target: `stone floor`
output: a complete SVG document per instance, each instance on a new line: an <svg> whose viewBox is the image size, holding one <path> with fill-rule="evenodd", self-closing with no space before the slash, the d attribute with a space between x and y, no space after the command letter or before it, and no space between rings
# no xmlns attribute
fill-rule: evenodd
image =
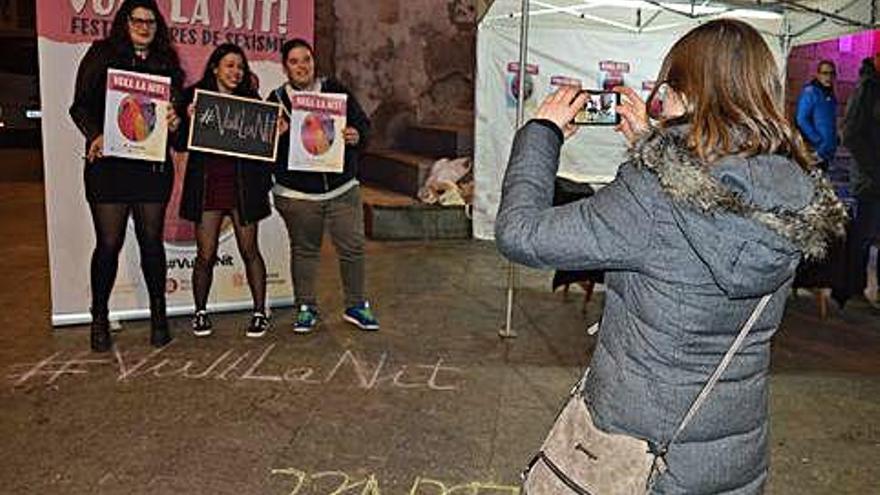
<svg viewBox="0 0 880 495"><path fill-rule="evenodd" d="M187 319L174 319L175 342L161 352L149 348L145 322L130 322L116 335L117 352L111 356L90 354L86 327L53 330L49 323L48 276L42 184L31 179L0 182L0 306L0 468L0 493L215 494L360 494L459 495L516 494L517 474L546 431L563 396L587 360L594 341L583 330L599 316L602 298L600 292L582 316L578 292L567 301L550 291L548 274L522 269L514 314L517 339L503 340L496 336L504 315L505 263L490 244L472 241L425 243L369 243L368 281L383 328L379 333L356 332L333 313L313 336L292 335L290 308L274 311L274 332L257 342L241 335L246 314L218 315L214 337L197 341L187 333ZM772 475L768 494L880 494L880 313L858 301L821 322L811 297L792 298L783 327L775 340L771 383ZM337 270L329 260L322 265L322 297L327 309L339 307Z"/></svg>

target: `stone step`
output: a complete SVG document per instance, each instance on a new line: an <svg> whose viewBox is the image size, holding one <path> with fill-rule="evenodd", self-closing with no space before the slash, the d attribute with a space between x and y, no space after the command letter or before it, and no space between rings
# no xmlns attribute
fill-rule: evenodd
<svg viewBox="0 0 880 495"><path fill-rule="evenodd" d="M376 240L427 240L450 239L471 239L471 222L463 206L445 206L425 205L410 197L373 185L365 184L362 188L364 207L365 231L368 238Z"/></svg>
<svg viewBox="0 0 880 495"><path fill-rule="evenodd" d="M419 188L426 178L435 159L422 155L393 150L373 150L367 152L362 156L360 166L360 177L362 181L380 186L385 189L415 198Z"/></svg>
<svg viewBox="0 0 880 495"><path fill-rule="evenodd" d="M395 147L404 151L437 158L453 158L472 155L474 146L473 131L471 127L432 125L417 125L407 127L399 138Z"/></svg>
<svg viewBox="0 0 880 495"><path fill-rule="evenodd" d="M399 207L416 205L420 202L416 198L389 190L384 188L380 185L369 183L361 183L361 193L363 203L373 205L385 207L392 206Z"/></svg>

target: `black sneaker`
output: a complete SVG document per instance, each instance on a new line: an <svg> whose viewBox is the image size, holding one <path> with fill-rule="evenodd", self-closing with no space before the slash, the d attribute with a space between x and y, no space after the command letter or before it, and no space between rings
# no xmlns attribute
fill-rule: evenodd
<svg viewBox="0 0 880 495"><path fill-rule="evenodd" d="M270 327L270 320L263 312L255 312L252 317L250 324L246 331L245 336L253 338L259 338L264 336Z"/></svg>
<svg viewBox="0 0 880 495"><path fill-rule="evenodd" d="M200 310L195 313L192 320L192 332L195 337L206 337L212 335L212 323L206 311L204 310Z"/></svg>

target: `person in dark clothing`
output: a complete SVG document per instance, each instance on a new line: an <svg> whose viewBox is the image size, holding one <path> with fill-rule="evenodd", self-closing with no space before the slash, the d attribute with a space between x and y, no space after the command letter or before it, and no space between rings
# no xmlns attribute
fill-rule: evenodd
<svg viewBox="0 0 880 495"><path fill-rule="evenodd" d="M829 60L824 60L818 63L816 77L804 86L798 100L796 116L796 124L802 135L819 157L820 161L818 166L826 171L834 157L838 143L836 123L837 113L837 100L835 96L833 86L836 75L836 69L834 63Z"/></svg>
<svg viewBox="0 0 880 495"><path fill-rule="evenodd" d="M345 295L345 309L343 319L363 330L379 330L379 324L364 293L365 270L363 209L357 176L358 156L365 145L370 125L368 118L351 92L335 79L316 78L314 54L311 45L302 39L292 39L282 46L282 65L289 81L269 94L269 100L280 102L289 114L292 94L301 91L347 94L344 165L342 173L326 173L289 171L287 162L291 134L297 130L282 134L279 143L278 161L275 170L275 185L273 189L276 208L286 224L290 241L292 274L297 312L293 330L298 333L308 333L314 329L319 318L315 288L322 239L325 225L337 250Z"/></svg>
<svg viewBox="0 0 880 495"><path fill-rule="evenodd" d="M102 156L107 72L109 68L171 77L173 103L179 100L184 76L176 53L171 45L167 25L154 0L125 0L116 13L108 37L92 44L79 65L76 80L74 100L69 112L73 120L86 139L85 190L95 229L96 245L91 258L91 348L97 352L108 352L112 346L108 318L108 302L116 277L119 253L124 242L128 217L132 215L140 251L141 265L149 294L151 321L150 343L158 348L170 342L165 306L166 264L163 237L165 211L172 187L173 169L169 157L161 163ZM181 121L172 107L168 113L169 130L174 132Z"/></svg>
<svg viewBox="0 0 880 495"><path fill-rule="evenodd" d="M269 191L271 187L271 164L253 160L193 150L189 153L180 208L180 217L196 223L197 256L192 274L195 312L192 322L193 335L201 337L212 335L212 324L206 308L216 261L220 231L225 217L231 216L238 248L244 262L246 274L253 301L253 314L246 332L248 337L262 337L269 328L269 318L266 309L266 267L258 246L258 222L270 215ZM200 81L186 91L184 100L189 107L186 113L189 119L196 88L260 100L259 95L253 85L254 80L244 52L236 45L227 43L217 47L210 56Z"/></svg>
<svg viewBox="0 0 880 495"><path fill-rule="evenodd" d="M850 292L856 294L865 289L867 277L866 266L871 245L880 239L880 52L872 58L864 58L860 71L860 81L848 103L844 128L844 144L851 152L856 164L855 170L851 171L851 189L856 199L855 217L852 229L852 238L849 242L850 275L852 279L850 283ZM876 294L866 293L868 300L876 300Z"/></svg>

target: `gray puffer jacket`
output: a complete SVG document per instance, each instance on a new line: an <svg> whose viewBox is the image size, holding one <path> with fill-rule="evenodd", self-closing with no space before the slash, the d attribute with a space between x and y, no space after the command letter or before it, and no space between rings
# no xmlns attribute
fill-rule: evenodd
<svg viewBox="0 0 880 495"><path fill-rule="evenodd" d="M589 199L553 208L551 204L562 139L559 129L547 121L532 121L517 134L506 173L496 227L497 248L510 259L532 267L606 270L606 300L598 342L592 358L585 396L597 426L607 431L626 433L659 445L669 438L762 295L772 293L772 300L697 416L667 454L669 469L655 487L655 493L720 494L760 494L768 470L767 383L771 337L780 323L795 270L802 257L821 257L830 238L842 234L847 213L823 178L806 174L798 165L783 156L725 157L707 168L685 149L685 126L653 131L633 147L629 160L621 166L615 180Z"/></svg>

